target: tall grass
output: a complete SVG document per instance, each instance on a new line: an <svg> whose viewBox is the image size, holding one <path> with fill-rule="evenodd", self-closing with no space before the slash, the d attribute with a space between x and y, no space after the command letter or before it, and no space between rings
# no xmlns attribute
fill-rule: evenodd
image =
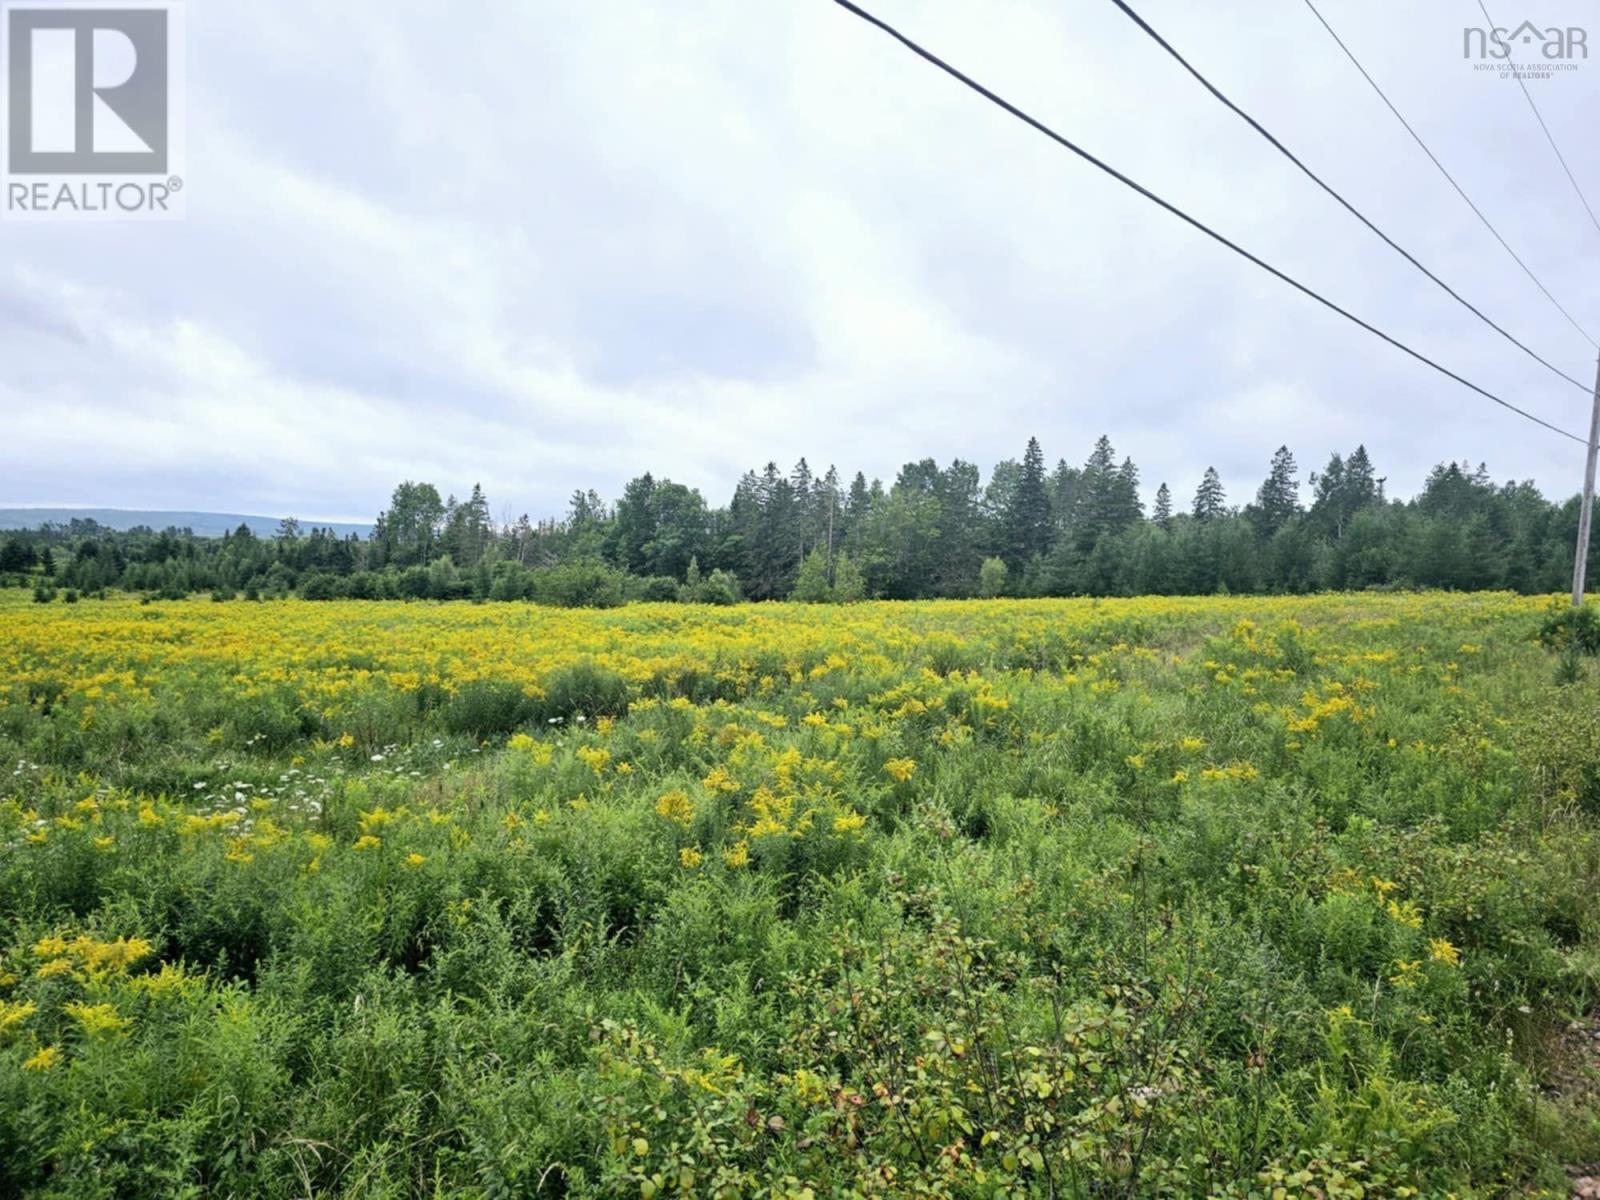
<svg viewBox="0 0 1600 1200"><path fill-rule="evenodd" d="M208 604L0 606L0 1194L27 1196L1348 1196L1561 1194L1564 1165L1600 1159L1600 1122L1567 1026L1595 1012L1600 974L1600 695L1583 679L1560 684L1539 635L1546 603L1503 596L1386 596L1283 600L926 603L692 611L648 605L585 613L460 605Z"/></svg>

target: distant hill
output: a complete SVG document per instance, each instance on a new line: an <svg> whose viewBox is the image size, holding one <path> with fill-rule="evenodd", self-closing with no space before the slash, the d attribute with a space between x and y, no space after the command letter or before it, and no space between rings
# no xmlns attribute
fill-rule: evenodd
<svg viewBox="0 0 1600 1200"><path fill-rule="evenodd" d="M159 531L170 527L191 529L198 536L219 536L244 524L258 535L269 536L275 533L280 523L280 518L230 513L128 510L103 508L0 508L0 530L34 528L46 523L66 524L74 518L94 521L111 530L125 531L141 525ZM340 535L355 533L365 537L371 534L372 525L322 521L300 518L303 533L314 527L330 528Z"/></svg>

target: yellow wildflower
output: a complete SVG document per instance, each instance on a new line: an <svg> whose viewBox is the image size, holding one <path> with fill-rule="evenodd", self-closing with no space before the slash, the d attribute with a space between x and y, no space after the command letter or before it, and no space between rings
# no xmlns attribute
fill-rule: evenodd
<svg viewBox="0 0 1600 1200"><path fill-rule="evenodd" d="M724 766L718 765L712 769L702 781L703 785L710 791L732 793L739 791L741 786L738 781L733 778Z"/></svg>
<svg viewBox="0 0 1600 1200"><path fill-rule="evenodd" d="M688 796L680 790L673 790L663 794L658 800L654 810L657 815L685 827L689 826L694 820L694 808Z"/></svg>
<svg viewBox="0 0 1600 1200"><path fill-rule="evenodd" d="M1402 925L1412 928L1420 928L1422 924L1422 919L1420 911L1414 901L1409 900L1398 902L1390 900L1387 905L1387 910L1392 919Z"/></svg>
<svg viewBox="0 0 1600 1200"><path fill-rule="evenodd" d="M884 771L892 777L897 782L906 782L912 777L917 765L913 759L907 758L888 759L884 764Z"/></svg>
<svg viewBox="0 0 1600 1200"><path fill-rule="evenodd" d="M11 1028L20 1024L36 1011L36 1005L30 1001L24 1002L0 1002L0 1035L7 1033Z"/></svg>
<svg viewBox="0 0 1600 1200"><path fill-rule="evenodd" d="M832 824L833 832L840 834L847 834L856 832L862 829L866 821L865 815L852 811L835 817Z"/></svg>
<svg viewBox="0 0 1600 1200"><path fill-rule="evenodd" d="M78 1022L87 1036L94 1037L111 1037L125 1032L131 1024L131 1020L119 1014L113 1005L105 1003L91 1005L72 1001L64 1006L64 1011Z"/></svg>

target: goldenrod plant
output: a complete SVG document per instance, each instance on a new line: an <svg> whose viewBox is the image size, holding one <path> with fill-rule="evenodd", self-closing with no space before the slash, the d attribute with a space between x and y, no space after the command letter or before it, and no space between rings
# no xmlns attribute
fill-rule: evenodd
<svg viewBox="0 0 1600 1200"><path fill-rule="evenodd" d="M15 590L0 605L0 1194L22 1196L1328 1197L1562 1195L1564 1165L1600 1160L1600 1126L1581 1036L1600 996L1600 693L1552 678L1548 598L1445 593L1229 598L554 608L338 601L35 604Z"/></svg>

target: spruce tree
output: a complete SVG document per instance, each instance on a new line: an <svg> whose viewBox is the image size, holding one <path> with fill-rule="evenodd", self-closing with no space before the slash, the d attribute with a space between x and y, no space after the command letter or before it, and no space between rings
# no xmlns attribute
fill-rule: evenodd
<svg viewBox="0 0 1600 1200"><path fill-rule="evenodd" d="M842 507L838 471L831 465L817 484L813 491L814 525L831 563L835 551L841 542L845 528Z"/></svg>
<svg viewBox="0 0 1600 1200"><path fill-rule="evenodd" d="M791 471L790 480L793 495L795 532L797 539L796 553L799 558L803 558L807 551L820 540L821 534L815 523L815 479L806 459L802 456Z"/></svg>
<svg viewBox="0 0 1600 1200"><path fill-rule="evenodd" d="M1225 515L1225 493L1218 474L1214 467L1208 465L1202 481L1195 494L1192 512L1196 520L1209 521Z"/></svg>
<svg viewBox="0 0 1600 1200"><path fill-rule="evenodd" d="M1011 496L1005 519L1007 549L1013 562L1021 564L1050 549L1051 512L1042 451L1036 438L1030 437L1014 492Z"/></svg>
<svg viewBox="0 0 1600 1200"><path fill-rule="evenodd" d="M826 602L832 597L827 558L821 547L815 547L803 560L797 573L795 583L789 594L789 599L797 602L814 603Z"/></svg>
<svg viewBox="0 0 1600 1200"><path fill-rule="evenodd" d="M1111 519L1106 532L1117 533L1137 523L1143 516L1143 506L1139 494L1139 480L1138 469L1129 456L1125 457L1116 474L1112 495Z"/></svg>
<svg viewBox="0 0 1600 1200"><path fill-rule="evenodd" d="M1297 467L1292 454L1286 446L1280 446L1272 458L1268 477L1262 484L1249 514L1258 534L1264 538L1269 538L1299 512L1298 482L1296 478Z"/></svg>
<svg viewBox="0 0 1600 1200"><path fill-rule="evenodd" d="M1346 505L1345 514L1347 518L1363 507L1376 501L1379 495L1373 468L1364 445L1360 445L1351 454L1345 465ZM1487 483L1487 472L1480 464L1480 471Z"/></svg>
<svg viewBox="0 0 1600 1200"><path fill-rule="evenodd" d="M1172 518L1171 495L1167 484L1163 481L1156 492L1154 508L1152 514L1152 520L1165 530L1170 528Z"/></svg>
<svg viewBox="0 0 1600 1200"><path fill-rule="evenodd" d="M1078 469L1069 465L1064 459L1060 459L1052 474L1049 484L1052 511L1053 537L1058 542L1071 536L1080 498L1081 473Z"/></svg>
<svg viewBox="0 0 1600 1200"><path fill-rule="evenodd" d="M1106 435L1100 435L1079 477L1079 514L1074 527L1074 542L1079 552L1087 554L1103 534L1114 530L1119 502L1119 487L1113 447Z"/></svg>
<svg viewBox="0 0 1600 1200"><path fill-rule="evenodd" d="M844 504L844 522L836 544L854 547L858 544L871 510L871 497L864 473L858 471L852 479Z"/></svg>

